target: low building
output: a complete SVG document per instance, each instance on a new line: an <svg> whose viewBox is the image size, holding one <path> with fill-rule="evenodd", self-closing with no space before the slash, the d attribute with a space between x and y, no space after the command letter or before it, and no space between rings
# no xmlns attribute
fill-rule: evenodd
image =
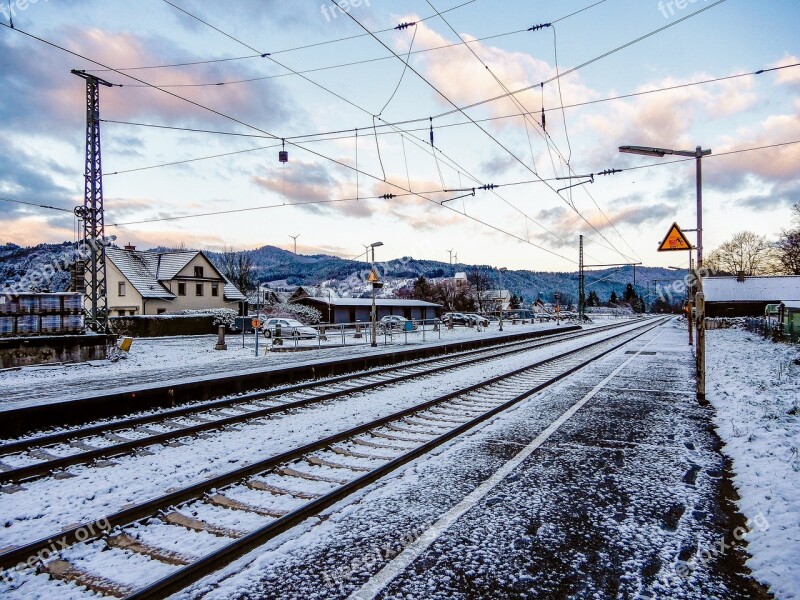
<svg viewBox="0 0 800 600"><path fill-rule="evenodd" d="M503 289L505 290L489 290L483 293L483 304L488 311L510 310L511 291Z"/></svg>
<svg viewBox="0 0 800 600"><path fill-rule="evenodd" d="M800 276L746 276L740 275L727 277L708 277L703 279L703 288L706 305L706 313L708 317L727 317L764 316L767 304L778 304L784 301L800 301Z"/></svg>
<svg viewBox="0 0 800 600"><path fill-rule="evenodd" d="M225 278L202 251L152 252L137 251L132 245L121 248L112 247L107 249L107 291L109 316L151 315L177 313L183 310L202 310L220 308L230 308L236 310L246 298L232 283Z"/></svg>
<svg viewBox="0 0 800 600"><path fill-rule="evenodd" d="M313 307L320 311L323 321L331 323L344 323L369 322L370 318L372 302L371 298L352 298L303 296L293 299L295 303ZM379 298L375 300L378 319L390 315L398 315L413 320L422 320L435 319L441 314L442 305L419 300L412 300Z"/></svg>

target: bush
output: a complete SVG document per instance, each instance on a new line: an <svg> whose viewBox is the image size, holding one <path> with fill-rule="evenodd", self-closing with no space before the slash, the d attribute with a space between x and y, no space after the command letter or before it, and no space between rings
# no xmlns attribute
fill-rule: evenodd
<svg viewBox="0 0 800 600"><path fill-rule="evenodd" d="M299 304L281 303L267 304L263 309L266 316L275 317L294 318L303 323L311 325L317 324L322 321L322 314L315 308Z"/></svg>
<svg viewBox="0 0 800 600"><path fill-rule="evenodd" d="M188 309L180 311L176 314L189 315L210 315L214 317L213 322L214 326L225 325L226 327L230 327L234 325L236 316L238 315L236 310L224 308L220 308L218 309L212 309L198 310Z"/></svg>

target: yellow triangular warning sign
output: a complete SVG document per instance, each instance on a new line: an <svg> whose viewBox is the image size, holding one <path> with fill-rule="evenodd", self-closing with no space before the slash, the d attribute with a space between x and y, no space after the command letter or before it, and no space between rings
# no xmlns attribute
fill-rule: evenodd
<svg viewBox="0 0 800 600"><path fill-rule="evenodd" d="M676 223L673 224L669 231L659 246L658 251L676 251L691 250L692 246L688 239Z"/></svg>
<svg viewBox="0 0 800 600"><path fill-rule="evenodd" d="M378 282L379 278L375 270L371 270L371 271L368 277L368 282L373 283Z"/></svg>

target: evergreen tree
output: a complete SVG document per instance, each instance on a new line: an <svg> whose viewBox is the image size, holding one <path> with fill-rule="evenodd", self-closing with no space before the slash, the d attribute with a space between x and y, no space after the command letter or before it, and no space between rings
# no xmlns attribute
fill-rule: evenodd
<svg viewBox="0 0 800 600"><path fill-rule="evenodd" d="M592 290L589 294L586 300L586 306L595 307L599 306L600 302L599 296L595 290Z"/></svg>
<svg viewBox="0 0 800 600"><path fill-rule="evenodd" d="M615 291L612 291L610 296L609 301L612 304L617 304L619 300L617 295Z"/></svg>

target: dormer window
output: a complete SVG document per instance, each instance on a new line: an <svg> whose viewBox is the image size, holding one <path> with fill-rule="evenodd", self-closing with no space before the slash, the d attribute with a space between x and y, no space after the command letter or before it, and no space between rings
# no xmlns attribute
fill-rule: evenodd
<svg viewBox="0 0 800 600"><path fill-rule="evenodd" d="M204 275L204 268L201 266L195 266L194 269L194 276L197 278L202 278Z"/></svg>

